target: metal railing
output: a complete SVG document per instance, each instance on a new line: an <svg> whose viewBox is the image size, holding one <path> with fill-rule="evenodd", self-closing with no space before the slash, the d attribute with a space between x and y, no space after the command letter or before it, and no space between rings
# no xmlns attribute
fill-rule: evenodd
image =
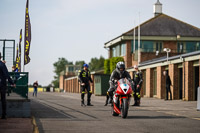
<svg viewBox="0 0 200 133"><path fill-rule="evenodd" d="M8 82L8 97L9 95L9 94L13 92L18 94L19 95L24 98L27 98L28 100L28 72L9 72L9 74L11 78L14 82L16 84L16 88L13 88Z"/></svg>

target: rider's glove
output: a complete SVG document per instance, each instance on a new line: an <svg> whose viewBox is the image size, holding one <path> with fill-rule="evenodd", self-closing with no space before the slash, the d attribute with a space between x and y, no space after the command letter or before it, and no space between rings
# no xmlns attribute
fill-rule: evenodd
<svg viewBox="0 0 200 133"><path fill-rule="evenodd" d="M115 85L116 84L118 80L114 80Z"/></svg>
<svg viewBox="0 0 200 133"><path fill-rule="evenodd" d="M132 96L134 96L134 92L132 92Z"/></svg>

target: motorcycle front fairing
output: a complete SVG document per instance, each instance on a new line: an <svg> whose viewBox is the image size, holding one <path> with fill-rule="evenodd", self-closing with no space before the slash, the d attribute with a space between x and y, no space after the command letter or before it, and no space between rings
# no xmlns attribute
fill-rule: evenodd
<svg viewBox="0 0 200 133"><path fill-rule="evenodd" d="M124 98L128 99L130 103L130 97L132 93L132 90L130 82L126 79L121 79L118 81L118 85L116 90L115 93L113 100L114 102L114 109L116 113L120 114L121 113L120 109L121 111L121 100Z"/></svg>
<svg viewBox="0 0 200 133"><path fill-rule="evenodd" d="M117 89L115 93L117 95L123 95L121 96L126 95L131 95L132 91L131 84L128 80L123 78L124 79L120 79L118 82L118 86Z"/></svg>

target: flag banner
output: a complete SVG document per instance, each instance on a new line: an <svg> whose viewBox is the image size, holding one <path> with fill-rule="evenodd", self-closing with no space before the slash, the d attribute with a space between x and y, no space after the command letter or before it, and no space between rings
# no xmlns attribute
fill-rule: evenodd
<svg viewBox="0 0 200 133"><path fill-rule="evenodd" d="M28 64L30 61L29 53L30 49L31 39L31 25L30 21L29 14L28 10L29 0L27 0L26 6L25 21L25 29L24 44L24 65Z"/></svg>
<svg viewBox="0 0 200 133"><path fill-rule="evenodd" d="M19 70L19 54L18 50L19 52L18 45L17 43L17 47L16 58L16 64L15 65L18 70Z"/></svg>
<svg viewBox="0 0 200 133"><path fill-rule="evenodd" d="M22 35L22 30L21 28L20 33L19 46L19 53L18 57L19 59L18 72L21 72L21 49Z"/></svg>

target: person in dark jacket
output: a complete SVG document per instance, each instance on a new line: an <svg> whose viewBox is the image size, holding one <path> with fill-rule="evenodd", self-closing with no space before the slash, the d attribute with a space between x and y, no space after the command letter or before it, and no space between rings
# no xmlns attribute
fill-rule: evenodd
<svg viewBox="0 0 200 133"><path fill-rule="evenodd" d="M34 87L33 94L34 97L34 93L37 98L37 91L38 85L38 81L35 81L33 84L33 89Z"/></svg>
<svg viewBox="0 0 200 133"><path fill-rule="evenodd" d="M19 79L20 75L18 70L20 69L16 68L16 65L13 65L12 68L12 72L16 73L14 74L15 76L13 78L14 83L16 84L18 79Z"/></svg>
<svg viewBox="0 0 200 133"><path fill-rule="evenodd" d="M110 77L109 84L110 82L110 88L108 90L109 96L112 102L113 96L113 92L114 92L116 88L115 86L118 80L123 79L121 78L126 78L131 83L132 87L133 90L133 84L134 84L132 80L131 81L131 77L129 73L125 70L125 66L124 62L121 61L116 64L116 68L112 73Z"/></svg>
<svg viewBox="0 0 200 133"><path fill-rule="evenodd" d="M142 72L139 70L137 65L135 65L134 68L135 70L133 76L133 80L135 84L134 85L134 89L133 87L134 93L133 92L134 99L134 104L131 106L140 106L140 100L141 98L140 93L143 80L142 76Z"/></svg>
<svg viewBox="0 0 200 133"><path fill-rule="evenodd" d="M172 85L171 82L170 76L169 76L167 71L164 71L163 73L166 78L166 99L164 100L168 100L168 93L170 93L170 100L172 100L172 95L170 87Z"/></svg>
<svg viewBox="0 0 200 133"><path fill-rule="evenodd" d="M83 67L84 67L82 71L81 69L79 72L79 80L81 84L81 106L85 106L84 102L85 88L87 91L87 106L93 106L91 103L91 99L92 91L90 89L90 82L93 83L93 80L91 78L90 71L88 70L89 66L88 64L84 64Z"/></svg>
<svg viewBox="0 0 200 133"><path fill-rule="evenodd" d="M1 52L0 54L0 91L1 95L2 111L2 117L0 118L5 119L6 119L6 114L7 116L6 111L6 93L7 85L7 81L8 79L9 83L15 87L15 85L11 78L10 77L8 73L7 67L6 67L5 63L1 61Z"/></svg>

